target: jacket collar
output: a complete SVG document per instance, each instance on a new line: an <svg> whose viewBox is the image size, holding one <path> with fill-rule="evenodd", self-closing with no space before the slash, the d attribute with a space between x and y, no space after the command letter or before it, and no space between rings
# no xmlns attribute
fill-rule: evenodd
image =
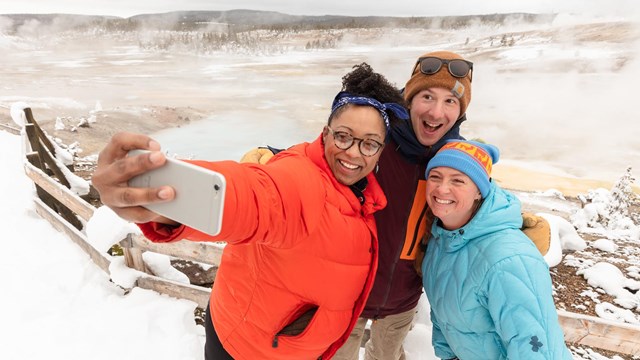
<svg viewBox="0 0 640 360"><path fill-rule="evenodd" d="M498 187L492 179L489 193L483 202L480 208L467 224L460 228L453 230L449 230L445 229L439 225L440 220L434 221L432 228L432 235L439 241L444 241L443 245L447 252L453 252L458 250L477 238L506 229L520 229L522 222L520 201L512 194Z"/></svg>
<svg viewBox="0 0 640 360"><path fill-rule="evenodd" d="M408 160L417 164L426 162L450 139L464 139L460 134L460 126L462 122L466 120L466 114L457 120L453 127L435 144L431 146L425 146L420 143L416 136L410 120L403 120L395 125L391 131L391 138L397 145L397 150Z"/></svg>

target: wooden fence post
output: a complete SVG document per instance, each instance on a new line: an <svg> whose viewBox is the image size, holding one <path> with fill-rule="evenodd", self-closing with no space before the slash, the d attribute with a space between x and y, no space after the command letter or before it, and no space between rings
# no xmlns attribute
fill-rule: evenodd
<svg viewBox="0 0 640 360"><path fill-rule="evenodd" d="M31 124L34 126L35 132L36 137L40 139L42 143L49 151L55 157L55 149L53 145L38 124L33 116L31 108L25 108L24 111L27 123L24 125ZM36 151L35 147L33 150ZM33 148L33 142L32 145Z"/></svg>
<svg viewBox="0 0 640 360"><path fill-rule="evenodd" d="M27 155L29 162L43 171L48 174L53 173L61 184L68 188L72 187L54 160L55 150L52 144L41 129L34 118L30 108L25 108L24 110L27 121L25 125L25 131L33 152L35 153ZM63 204L44 191L36 184L36 191L40 199L51 208L57 212L67 221L80 231L84 227L72 211Z"/></svg>
<svg viewBox="0 0 640 360"><path fill-rule="evenodd" d="M134 247L132 235L130 232L123 241L119 242L123 249L125 260L127 266L136 270L150 274L152 274L144 262L142 255L143 251L141 249Z"/></svg>

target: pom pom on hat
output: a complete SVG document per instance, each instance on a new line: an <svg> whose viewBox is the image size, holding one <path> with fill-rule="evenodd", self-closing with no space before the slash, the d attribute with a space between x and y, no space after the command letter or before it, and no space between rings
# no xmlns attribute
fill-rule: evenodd
<svg viewBox="0 0 640 360"><path fill-rule="evenodd" d="M499 159L499 151L497 147L475 141L457 140L449 140L436 154L428 163L425 174L427 178L431 169L438 167L447 167L455 169L467 175L476 185L479 189L483 199L488 195L490 188L491 171L493 164L497 163Z"/></svg>
<svg viewBox="0 0 640 360"><path fill-rule="evenodd" d="M412 98L419 92L426 89L438 87L450 90L460 101L460 113L458 118L461 118L465 113L471 99L471 72L463 78L458 78L453 76L449 73L447 65L444 64L437 73L430 75L423 74L420 69L417 63L411 77L405 85L404 96L407 103L410 106ZM446 60L459 59L465 60L463 57L455 53L447 51L438 51L427 53L420 56L420 58L429 57L435 57Z"/></svg>

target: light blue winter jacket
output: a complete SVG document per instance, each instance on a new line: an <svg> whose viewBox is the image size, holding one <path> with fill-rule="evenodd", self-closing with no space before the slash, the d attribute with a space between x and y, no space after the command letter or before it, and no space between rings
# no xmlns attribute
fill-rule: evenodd
<svg viewBox="0 0 640 360"><path fill-rule="evenodd" d="M520 202L514 195L500 188L492 182L490 191L479 210L469 223L457 230L449 231L434 223L422 266L424 287L431 307L431 319L433 323L433 333L432 342L437 356L443 359L458 358L462 360L524 359L529 360L540 359L559 360L572 358L565 345L552 295L552 284L547 264L533 243L519 230L522 223Z"/></svg>

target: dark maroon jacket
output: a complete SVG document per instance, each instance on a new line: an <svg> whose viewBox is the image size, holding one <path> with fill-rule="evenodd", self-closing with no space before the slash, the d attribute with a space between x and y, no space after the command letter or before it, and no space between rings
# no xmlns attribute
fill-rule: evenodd
<svg viewBox="0 0 640 360"><path fill-rule="evenodd" d="M394 128L390 141L385 147L379 161L379 168L376 177L388 200L386 208L374 214L378 230L379 248L379 263L373 287L361 317L374 319L404 312L416 307L422 291L422 280L413 267L419 242L426 230L425 213L426 209L425 186L425 170L428 162L448 139L462 138L459 134L459 127L464 117L437 143L429 148L419 144L408 122L399 128Z"/></svg>

